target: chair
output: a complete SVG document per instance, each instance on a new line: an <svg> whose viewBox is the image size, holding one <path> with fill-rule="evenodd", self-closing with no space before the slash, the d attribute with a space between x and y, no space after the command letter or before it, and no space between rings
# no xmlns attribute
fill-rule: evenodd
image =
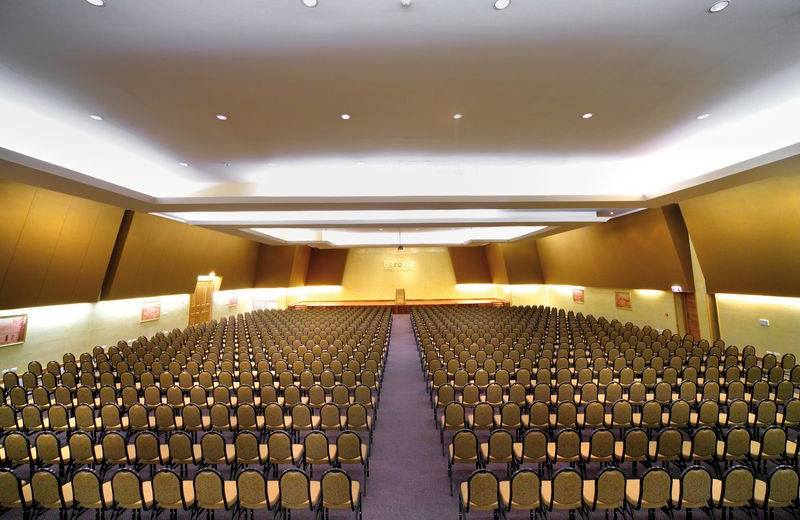
<svg viewBox="0 0 800 520"><path fill-rule="evenodd" d="M369 449L367 444L362 443L360 438L357 433L349 430L345 430L338 435L336 441L337 453L336 464L339 468L345 465L361 465L364 471L364 492L366 495L366 480L369 475Z"/></svg>
<svg viewBox="0 0 800 520"><path fill-rule="evenodd" d="M237 433L234 439L234 452L233 465L231 469L231 475L234 475L240 467L253 465L264 466L268 460L268 446L265 444L260 444L259 439L254 433L247 431L242 431Z"/></svg>
<svg viewBox="0 0 800 520"><path fill-rule="evenodd" d="M269 465L273 467L273 473L277 476L279 465L283 465L288 464L296 466L302 463L304 452L303 444L293 444L291 439L288 433L281 431L276 431L270 435L267 441L268 447Z"/></svg>
<svg viewBox="0 0 800 520"><path fill-rule="evenodd" d="M690 466L682 472L680 478L672 481L672 488L670 500L670 507L679 510L686 510L686 516L687 520L692 520L692 509L701 509L711 517L712 515L710 507L712 494L712 477L708 470L699 466Z"/></svg>
<svg viewBox="0 0 800 520"><path fill-rule="evenodd" d="M466 429L462 429L455 433L449 447L448 468L448 476L450 484L450 494L453 495L453 482L452 469L455 464L463 464L474 465L476 470L480 468L482 462L479 447L479 441L477 436L473 431Z"/></svg>
<svg viewBox="0 0 800 520"><path fill-rule="evenodd" d="M35 461L35 457L33 453L27 436L19 432L13 431L2 437L2 447L4 454L6 464L13 469L22 465L28 465L31 471L33 471Z"/></svg>
<svg viewBox="0 0 800 520"><path fill-rule="evenodd" d="M179 510L186 511L192 509L195 503L195 495L192 481L182 481L178 475L173 471L169 469L159 469L152 478L152 488L154 504L154 510L156 518L165 510L169 511L169 516L170 520L177 520Z"/></svg>
<svg viewBox="0 0 800 520"><path fill-rule="evenodd" d="M766 482L760 479L755 481L754 496L754 505L764 511L765 518L774 519L774 509L779 508L785 509L796 518L800 513L798 509L798 485L800 480L796 469L786 465L780 465L771 472Z"/></svg>
<svg viewBox="0 0 800 520"><path fill-rule="evenodd" d="M752 517L752 503L754 498L755 478L752 470L745 466L738 465L730 468L725 472L721 480L715 479L712 486L712 506L722 510L722 519L725 520L727 516L733 517L733 510L738 508Z"/></svg>
<svg viewBox="0 0 800 520"><path fill-rule="evenodd" d="M585 442L581 443L581 460L585 463L600 463L601 467L614 462L615 437L612 431L606 428L601 428L592 432L588 443Z"/></svg>
<svg viewBox="0 0 800 520"><path fill-rule="evenodd" d="M600 471L595 480L585 480L583 483L583 501L584 507L592 511L602 510L608 514L608 511L613 511L615 519L618 512L624 515L626 480L624 474L617 468L605 468Z"/></svg>
<svg viewBox="0 0 800 520"><path fill-rule="evenodd" d="M97 473L90 469L85 468L77 471L73 474L71 481L75 504L75 508L74 517L78 517L84 512L91 510L95 510L97 518L104 517L105 512L111 509L114 502L111 482L103 482Z"/></svg>
<svg viewBox="0 0 800 520"><path fill-rule="evenodd" d="M670 475L663 467L652 467L645 471L640 480L634 479L628 480L626 484L626 501L628 506L636 510L647 509L649 520L655 520L655 510L661 509L672 519L673 515L668 506L672 493L672 481Z"/></svg>
<svg viewBox="0 0 800 520"><path fill-rule="evenodd" d="M147 510L151 510L153 506L153 495L151 481L142 481L138 474L130 468L121 468L112 476L111 483L112 493L114 501L114 507L118 510L132 510L132 517L141 519L142 511Z"/></svg>
<svg viewBox="0 0 800 520"><path fill-rule="evenodd" d="M546 434L540 430L529 430L524 435L521 443L514 443L513 447L513 451L517 466L527 463L534 463L538 465L538 469L541 473L545 465L549 464L547 453L548 444Z"/></svg>
<svg viewBox="0 0 800 520"><path fill-rule="evenodd" d="M279 486L280 506L284 511L299 510L305 509L317 512L320 507L321 487L319 481L313 481L302 471L295 468L291 468L282 473L279 480Z"/></svg>
<svg viewBox="0 0 800 520"><path fill-rule="evenodd" d="M333 468L325 472L322 477L320 482L321 496L321 507L325 519L329 509L349 510L354 512L354 519L361 520L361 502L360 485L358 481L353 480L346 472Z"/></svg>
<svg viewBox="0 0 800 520"><path fill-rule="evenodd" d="M187 475L187 466L192 465L196 465L202 458L202 453L201 446L193 444L190 435L184 432L176 432L169 437L168 446L169 457L168 462L171 467L178 466L181 477Z"/></svg>
<svg viewBox="0 0 800 520"><path fill-rule="evenodd" d="M489 470L481 469L472 473L467 481L462 483L460 487L459 502L459 520L466 520L468 513L473 510L478 511L492 511L496 518L502 515L503 509L499 488L499 482L496 476Z"/></svg>
<svg viewBox="0 0 800 520"><path fill-rule="evenodd" d="M581 441L580 435L576 430L570 429L564 429L557 434L554 443L548 443L548 458L551 463L559 463L568 462L572 468L576 463L580 463Z"/></svg>
<svg viewBox="0 0 800 520"><path fill-rule="evenodd" d="M220 465L230 465L235 459L235 447L226 443L224 438L219 432L208 432L202 437L200 445L201 451L200 462L202 466L210 466L215 469Z"/></svg>
<svg viewBox="0 0 800 520"><path fill-rule="evenodd" d="M325 403L320 409L319 424L319 428L325 431L339 431L343 430L347 419L342 417L340 408L335 403Z"/></svg>
<svg viewBox="0 0 800 520"><path fill-rule="evenodd" d="M58 475L63 476L65 467L71 464L71 458L68 446L61 446L61 442L57 436L51 432L40 432L35 439L35 452L36 462L41 466L49 466L58 465Z"/></svg>
<svg viewBox="0 0 800 520"><path fill-rule="evenodd" d="M544 507L549 511L558 510L568 510L570 520L574 520L576 511L581 511L583 514L583 482L580 474L572 468L563 468L555 473L551 480L542 482L542 498Z"/></svg>
<svg viewBox="0 0 800 520"><path fill-rule="evenodd" d="M33 504L31 485L18 477L14 472L6 468L0 468L0 508L8 510L22 510L23 518L28 518Z"/></svg>
<svg viewBox="0 0 800 520"><path fill-rule="evenodd" d="M618 463L632 462L633 475L636 474L638 463L647 461L648 457L649 443L649 439L646 431L640 428L632 428L626 432L621 443L615 443L615 457Z"/></svg>
<svg viewBox="0 0 800 520"><path fill-rule="evenodd" d="M277 481L270 481L265 478L264 474L252 468L248 468L239 473L236 479L236 489L237 493L239 510L245 514L245 519L253 520L255 515L255 511L267 509L273 512L273 519L277 510L279 499L279 485Z"/></svg>
<svg viewBox="0 0 800 520"><path fill-rule="evenodd" d="M488 442L480 445L481 458L484 465L495 463L505 464L508 476L510 476L515 464L515 460L513 454L513 448L514 440L511 434L505 430L496 430L490 434Z"/></svg>
<svg viewBox="0 0 800 520"><path fill-rule="evenodd" d="M205 510L207 517L209 516L213 519L215 515L215 511L221 509L230 510L238 504L237 485L237 481L224 481L221 476L215 469L205 468L197 472L192 480L195 498L195 506L198 511Z"/></svg>
<svg viewBox="0 0 800 520"><path fill-rule="evenodd" d="M538 474L532 470L528 469L521 469L514 472L509 481L500 481L499 486L501 505L508 511L529 511L531 520L537 518L543 514L541 503L541 481Z"/></svg>
<svg viewBox="0 0 800 520"><path fill-rule="evenodd" d="M474 430L491 430L495 428L495 418L494 407L485 402L481 402L475 406L472 413L467 415L467 426Z"/></svg>
<svg viewBox="0 0 800 520"><path fill-rule="evenodd" d="M31 493L33 504L32 513L34 518L37 518L48 510L59 509L59 519L66 520L67 510L72 508L74 503L72 482L63 483L54 473L47 469L41 469L31 474Z"/></svg>
<svg viewBox="0 0 800 520"><path fill-rule="evenodd" d="M335 463L337 455L337 445L329 443L326 434L318 431L312 431L305 436L303 444L304 448L304 453L303 468L308 468L311 476L313 479L313 466L316 464L325 464L332 467Z"/></svg>

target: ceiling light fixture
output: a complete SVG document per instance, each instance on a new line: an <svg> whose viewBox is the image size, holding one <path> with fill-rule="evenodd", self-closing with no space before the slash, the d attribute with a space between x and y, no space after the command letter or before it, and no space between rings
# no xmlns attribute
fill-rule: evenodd
<svg viewBox="0 0 800 520"><path fill-rule="evenodd" d="M92 114L88 116L90 117L90 118L97 121L102 121L103 119L103 117L99 115L93 114Z"/></svg>
<svg viewBox="0 0 800 520"><path fill-rule="evenodd" d="M695 119L702 120L707 118L711 115L707 113L703 113L705 114L698 115Z"/></svg>
<svg viewBox="0 0 800 520"><path fill-rule="evenodd" d="M403 7L406 8L410 7L412 3L412 0L401 0L401 2L400 2Z"/></svg>
<svg viewBox="0 0 800 520"><path fill-rule="evenodd" d="M730 4L730 0L722 0L715 3L709 8L709 12L712 13L717 13L722 11L727 8Z"/></svg>
<svg viewBox="0 0 800 520"><path fill-rule="evenodd" d="M105 5L105 1L103 0L86 0L88 3L94 6L99 7L104 7Z"/></svg>
<svg viewBox="0 0 800 520"><path fill-rule="evenodd" d="M181 166L184 167L188 167L189 165L189 164L185 162L184 162L177 163Z"/></svg>
<svg viewBox="0 0 800 520"><path fill-rule="evenodd" d="M584 113L582 116L583 119L588 119L594 116L593 115L592 113Z"/></svg>
<svg viewBox="0 0 800 520"><path fill-rule="evenodd" d="M312 8L317 6L319 1L315 0L301 0L302 4L307 7Z"/></svg>
<svg viewBox="0 0 800 520"><path fill-rule="evenodd" d="M228 116L223 114L217 114L216 117L218 120L223 121L227 120L228 118Z"/></svg>
<svg viewBox="0 0 800 520"><path fill-rule="evenodd" d="M348 120L352 117L348 114L346 113L342 113L340 117L344 120Z"/></svg>
<svg viewBox="0 0 800 520"><path fill-rule="evenodd" d="M453 115L453 119L457 119L455 120L461 119L463 118L463 114L459 113L457 113Z"/></svg>
<svg viewBox="0 0 800 520"><path fill-rule="evenodd" d="M511 0L495 0L493 5L496 10L501 10L505 9L510 6Z"/></svg>

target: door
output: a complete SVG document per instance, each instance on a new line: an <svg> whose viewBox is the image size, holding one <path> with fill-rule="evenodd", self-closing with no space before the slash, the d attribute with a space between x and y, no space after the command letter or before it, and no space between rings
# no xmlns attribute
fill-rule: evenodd
<svg viewBox="0 0 800 520"><path fill-rule="evenodd" d="M211 320L211 311L214 289L214 280L202 281L198 281L195 290L190 299L189 320L189 325L194 325Z"/></svg>
<svg viewBox="0 0 800 520"><path fill-rule="evenodd" d="M695 341L699 340L700 336L699 318L697 308L696 298L694 293L680 293L682 301L683 318L684 330L689 334L693 335Z"/></svg>

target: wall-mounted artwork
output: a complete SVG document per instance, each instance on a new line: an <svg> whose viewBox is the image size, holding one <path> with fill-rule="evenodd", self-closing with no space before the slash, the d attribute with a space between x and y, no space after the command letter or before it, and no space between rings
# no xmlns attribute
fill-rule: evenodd
<svg viewBox="0 0 800 520"><path fill-rule="evenodd" d="M583 304L584 302L584 290L582 289L573 289L572 294L573 298L573 302Z"/></svg>
<svg viewBox="0 0 800 520"><path fill-rule="evenodd" d="M10 316L4 316L0 317L0 347L24 343L26 337L27 325L27 315L14 315Z"/></svg>
<svg viewBox="0 0 800 520"><path fill-rule="evenodd" d="M141 322L155 321L160 319L161 311L161 305L160 301L153 301L149 302L145 302L142 304L141 315Z"/></svg>
<svg viewBox="0 0 800 520"><path fill-rule="evenodd" d="M615 303L617 308L624 309L632 309L632 304L631 299L630 292L624 291L626 292L618 291L615 294Z"/></svg>
<svg viewBox="0 0 800 520"><path fill-rule="evenodd" d="M234 294L229 296L229 300L228 305L232 307L238 305L238 295Z"/></svg>

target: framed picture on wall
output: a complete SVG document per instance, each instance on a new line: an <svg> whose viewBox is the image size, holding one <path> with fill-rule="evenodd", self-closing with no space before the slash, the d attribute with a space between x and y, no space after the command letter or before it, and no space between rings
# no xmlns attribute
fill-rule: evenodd
<svg viewBox="0 0 800 520"><path fill-rule="evenodd" d="M161 311L161 305L160 301L153 301L149 302L145 302L142 304L141 315L141 322L155 321L160 319Z"/></svg>
<svg viewBox="0 0 800 520"><path fill-rule="evenodd" d="M582 289L573 289L572 294L573 298L573 302L583 304L584 302L584 290Z"/></svg>
<svg viewBox="0 0 800 520"><path fill-rule="evenodd" d="M229 298L228 306L232 306L231 307L239 305L238 304L238 295L234 294L235 295L230 295Z"/></svg>
<svg viewBox="0 0 800 520"><path fill-rule="evenodd" d="M0 347L5 346L20 344L25 342L27 329L27 315L18 315L4 316L0 317Z"/></svg>
<svg viewBox="0 0 800 520"><path fill-rule="evenodd" d="M630 292L624 291L615 291L615 303L617 308L630 310L632 307Z"/></svg>

